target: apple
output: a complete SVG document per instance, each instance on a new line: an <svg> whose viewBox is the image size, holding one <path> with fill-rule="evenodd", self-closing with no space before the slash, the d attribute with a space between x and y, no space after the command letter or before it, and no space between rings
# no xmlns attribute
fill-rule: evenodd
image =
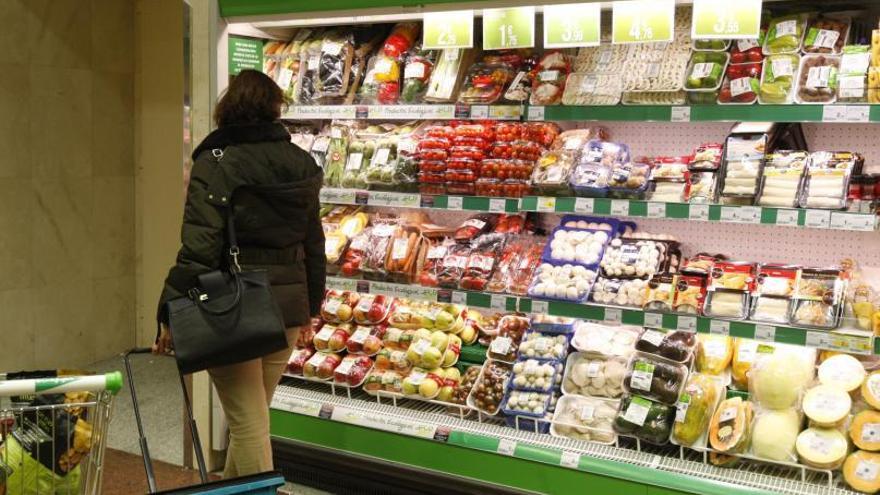
<svg viewBox="0 0 880 495"><path fill-rule="evenodd" d="M374 335L369 335L365 340L362 347L362 352L368 355L373 355L377 353L382 347L382 340Z"/></svg>
<svg viewBox="0 0 880 495"><path fill-rule="evenodd" d="M437 396L440 388L439 384L435 380L430 378L426 378L421 383L418 388L418 394L425 398L431 399Z"/></svg>
<svg viewBox="0 0 880 495"><path fill-rule="evenodd" d="M437 313L435 318L434 323L435 328L442 329L444 330L450 328L455 321L455 319L453 315L445 311L441 311Z"/></svg>
<svg viewBox="0 0 880 495"><path fill-rule="evenodd" d="M344 349L349 338L349 334L345 330L341 329L336 329L327 341L327 345L328 349L334 352L340 351Z"/></svg>
<svg viewBox="0 0 880 495"><path fill-rule="evenodd" d="M460 371L454 367L450 367L445 370L444 375L445 380L451 380L457 384L461 382L461 376Z"/></svg>
<svg viewBox="0 0 880 495"><path fill-rule="evenodd" d="M421 359L421 363L423 367L430 368L435 368L441 365L443 361L443 355L440 350L434 347L428 347L428 349L422 354Z"/></svg>
<svg viewBox="0 0 880 495"><path fill-rule="evenodd" d="M477 337L477 333L475 329L470 325L466 325L465 327L459 335L462 341L468 344L473 343Z"/></svg>
<svg viewBox="0 0 880 495"><path fill-rule="evenodd" d="M352 317L352 307L346 304L341 304L338 308L336 312L336 316L339 320L344 321L349 321Z"/></svg>
<svg viewBox="0 0 880 495"><path fill-rule="evenodd" d="M436 331L431 334L430 340L431 345L439 350L445 350L450 340L448 336L444 332L440 331Z"/></svg>
<svg viewBox="0 0 880 495"><path fill-rule="evenodd" d="M419 386L414 384L408 379L404 379L402 387L403 394L408 395L419 395Z"/></svg>
<svg viewBox="0 0 880 495"><path fill-rule="evenodd" d="M437 397L437 400L445 402L450 402L454 391L454 386L450 385L446 385L441 388Z"/></svg>
<svg viewBox="0 0 880 495"><path fill-rule="evenodd" d="M443 355L442 360L442 367L450 367L454 365L458 361L459 355L457 352L454 352L453 348L450 347Z"/></svg>
<svg viewBox="0 0 880 495"><path fill-rule="evenodd" d="M425 328L421 328L417 330L416 329L415 335L417 338L413 340L427 339L430 340L432 335L431 331Z"/></svg>

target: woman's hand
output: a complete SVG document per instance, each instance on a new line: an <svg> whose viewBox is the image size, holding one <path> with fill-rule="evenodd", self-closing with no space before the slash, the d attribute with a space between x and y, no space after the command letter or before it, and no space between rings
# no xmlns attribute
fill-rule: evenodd
<svg viewBox="0 0 880 495"><path fill-rule="evenodd" d="M172 354L173 350L173 343L170 330L165 323L161 324L160 333L155 343L153 344L152 349L153 354L162 355Z"/></svg>

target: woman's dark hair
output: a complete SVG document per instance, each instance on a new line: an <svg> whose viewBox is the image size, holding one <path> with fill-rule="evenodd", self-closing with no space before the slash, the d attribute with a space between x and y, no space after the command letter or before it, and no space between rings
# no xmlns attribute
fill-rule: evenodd
<svg viewBox="0 0 880 495"><path fill-rule="evenodd" d="M227 89L218 102L214 114L215 124L219 127L230 125L264 122L271 122L279 119L284 98L282 91L276 83L264 73L254 70L243 70L231 81Z"/></svg>

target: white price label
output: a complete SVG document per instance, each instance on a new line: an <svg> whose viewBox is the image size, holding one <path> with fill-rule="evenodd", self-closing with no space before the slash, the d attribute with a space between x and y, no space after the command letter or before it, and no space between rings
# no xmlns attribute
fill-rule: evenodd
<svg viewBox="0 0 880 495"><path fill-rule="evenodd" d="M580 462L581 455L577 453L568 451L563 451L561 455L560 462L560 466L574 469L578 469Z"/></svg>
<svg viewBox="0 0 880 495"><path fill-rule="evenodd" d="M538 212L555 212L556 198L552 197L538 197L537 200L537 208L536 208Z"/></svg>
<svg viewBox="0 0 880 495"><path fill-rule="evenodd" d="M612 200L611 203L610 214L617 216L629 216L629 207L630 203L629 200Z"/></svg>
<svg viewBox="0 0 880 495"><path fill-rule="evenodd" d="M512 346L512 340L508 337L504 336L500 336L491 341L490 348L490 352L494 354L503 355L508 354Z"/></svg>
<svg viewBox="0 0 880 495"><path fill-rule="evenodd" d="M830 346L831 342L831 337L828 333L813 331L808 331L806 335L806 345L810 347L822 348L826 348Z"/></svg>
<svg viewBox="0 0 880 495"><path fill-rule="evenodd" d="M644 313L644 326L648 328L662 328L663 315L656 313Z"/></svg>
<svg viewBox="0 0 880 495"><path fill-rule="evenodd" d="M788 55L771 58L771 69L775 78L784 77L788 76L789 77L793 76L794 68L791 58Z"/></svg>
<svg viewBox="0 0 880 495"><path fill-rule="evenodd" d="M811 209L806 211L805 222L805 226L809 228L816 228L827 229L830 224L830 211L826 210Z"/></svg>
<svg viewBox="0 0 880 495"><path fill-rule="evenodd" d="M748 93L752 91L751 84L751 77L740 77L730 81L730 91L732 97L736 97L743 94Z"/></svg>
<svg viewBox="0 0 880 495"><path fill-rule="evenodd" d="M473 119L481 119L479 120L487 119L489 115L489 107L486 105L472 105L470 108L470 118Z"/></svg>
<svg viewBox="0 0 880 495"><path fill-rule="evenodd" d="M673 106L671 109L670 122L690 122L691 118L691 110L689 106Z"/></svg>
<svg viewBox="0 0 880 495"><path fill-rule="evenodd" d="M648 202L647 205L647 218L666 218L666 203Z"/></svg>
<svg viewBox="0 0 880 495"><path fill-rule="evenodd" d="M501 312L507 311L507 297L503 295L498 295L494 294L490 296L490 309Z"/></svg>
<svg viewBox="0 0 880 495"><path fill-rule="evenodd" d="M574 213L593 213L594 209L594 198L576 198L574 208Z"/></svg>
<svg viewBox="0 0 880 495"><path fill-rule="evenodd" d="M290 87L293 77L293 72L291 69L282 67L279 71L278 76L276 81L278 85L282 91L287 91Z"/></svg>
<svg viewBox="0 0 880 495"><path fill-rule="evenodd" d="M870 107L862 105L857 105L853 106L847 106L845 112L845 116L844 120L847 122L855 122L860 123L869 122L870 112Z"/></svg>
<svg viewBox="0 0 880 495"><path fill-rule="evenodd" d="M544 106L529 106L527 113L527 121L543 121L545 117Z"/></svg>
<svg viewBox="0 0 880 495"><path fill-rule="evenodd" d="M643 426L650 410L650 404L646 400L644 405L641 398L635 397L629 405L624 414L623 419L630 423L634 424L638 426Z"/></svg>
<svg viewBox="0 0 880 495"><path fill-rule="evenodd" d="M876 228L877 217L872 214L865 214L838 212L832 212L830 216L830 228L834 229L845 230L872 231Z"/></svg>
<svg viewBox="0 0 880 495"><path fill-rule="evenodd" d="M776 326L757 324L755 326L754 339L759 341L774 342L775 340Z"/></svg>
<svg viewBox="0 0 880 495"><path fill-rule="evenodd" d="M502 198L493 198L489 200L489 209L488 207L489 212L502 213L506 211L506 199Z"/></svg>
<svg viewBox="0 0 880 495"><path fill-rule="evenodd" d="M463 198L460 196L447 196L447 210L463 210Z"/></svg>
<svg viewBox="0 0 880 495"><path fill-rule="evenodd" d="M677 329L683 331L696 332L697 328L697 318L688 316L678 316L678 320Z"/></svg>
<svg viewBox="0 0 880 495"><path fill-rule="evenodd" d="M500 454L509 456L513 456L516 450L517 442L512 440L506 439L500 439L498 444L497 451Z"/></svg>
<svg viewBox="0 0 880 495"><path fill-rule="evenodd" d="M827 105L823 107L822 122L844 122L846 119L846 106L838 105Z"/></svg>
<svg viewBox="0 0 880 495"><path fill-rule="evenodd" d="M730 421L736 418L738 414L738 409L735 407L729 407L724 409L719 416L719 423L724 423L722 422Z"/></svg>
<svg viewBox="0 0 880 495"><path fill-rule="evenodd" d="M451 296L451 300L452 304L461 305L467 305L467 293L465 292L453 291Z"/></svg>
<svg viewBox="0 0 880 495"><path fill-rule="evenodd" d="M733 223L738 222L738 216L737 214L739 207L721 207L720 221L725 222L729 222Z"/></svg>
<svg viewBox="0 0 880 495"><path fill-rule="evenodd" d="M614 323L620 323L622 318L622 310L618 308L605 308L604 313L604 321Z"/></svg>
<svg viewBox="0 0 880 495"><path fill-rule="evenodd" d="M689 207L689 219L692 220L703 221L707 221L709 217L709 205L699 204L690 204Z"/></svg>
<svg viewBox="0 0 880 495"><path fill-rule="evenodd" d="M753 224L760 223L761 219L761 214L762 210L760 207L748 206L740 206L737 215L737 221L741 223L748 223Z"/></svg>
<svg viewBox="0 0 880 495"><path fill-rule="evenodd" d="M726 321L718 320L712 320L710 323L710 333L712 334L728 336L730 332L730 322Z"/></svg>
<svg viewBox="0 0 880 495"><path fill-rule="evenodd" d="M744 52L749 50L753 48L756 48L760 46L757 39L745 39L741 40L737 40L737 48L740 52Z"/></svg>
<svg viewBox="0 0 880 495"><path fill-rule="evenodd" d="M531 313L536 314L545 314L549 311L549 306L547 301L541 301L532 299L531 302Z"/></svg>
<svg viewBox="0 0 880 495"><path fill-rule="evenodd" d="M345 169L347 171L359 171L362 165L363 153L351 153L348 157Z"/></svg>
<svg viewBox="0 0 880 495"><path fill-rule="evenodd" d="M778 209L777 212L776 221L776 225L783 226L797 226L799 218L799 211L791 209Z"/></svg>
<svg viewBox="0 0 880 495"><path fill-rule="evenodd" d="M784 36L796 36L797 32L797 20L787 20L776 23L776 39Z"/></svg>

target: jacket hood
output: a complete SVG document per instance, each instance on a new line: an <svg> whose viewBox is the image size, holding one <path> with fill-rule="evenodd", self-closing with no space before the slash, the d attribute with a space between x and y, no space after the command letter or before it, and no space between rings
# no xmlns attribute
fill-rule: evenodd
<svg viewBox="0 0 880 495"><path fill-rule="evenodd" d="M196 160L203 151L215 149L223 149L231 145L250 143L281 141L290 141L290 134L281 122L259 122L261 123L229 125L213 130L196 148L192 154L192 159Z"/></svg>

